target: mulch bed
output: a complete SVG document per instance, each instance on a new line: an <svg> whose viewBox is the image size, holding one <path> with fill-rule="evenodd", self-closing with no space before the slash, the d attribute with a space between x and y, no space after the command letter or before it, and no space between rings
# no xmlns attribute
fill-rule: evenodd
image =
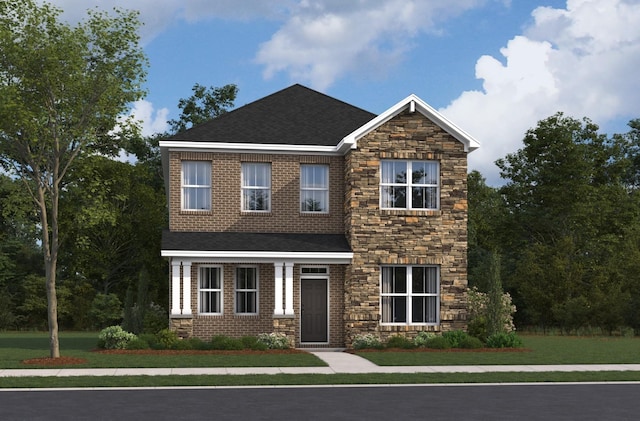
<svg viewBox="0 0 640 421"><path fill-rule="evenodd" d="M62 357L56 358L46 357L23 360L21 364L34 365L39 365L55 367L61 366L83 364L88 362L86 359L70 357L64 357L60 356Z"/></svg>
<svg viewBox="0 0 640 421"><path fill-rule="evenodd" d="M506 353L531 352L531 349L525 348L489 348L467 349L456 348L444 349L414 348L409 349L397 348L385 348L381 349L365 349L355 350L351 349L344 351L346 352L356 354L356 353L379 352L407 352L436 353Z"/></svg>

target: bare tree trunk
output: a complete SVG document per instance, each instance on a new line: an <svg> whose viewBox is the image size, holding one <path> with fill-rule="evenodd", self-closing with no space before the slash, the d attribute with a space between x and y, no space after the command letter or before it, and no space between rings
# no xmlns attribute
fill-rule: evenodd
<svg viewBox="0 0 640 421"><path fill-rule="evenodd" d="M37 203L38 203L42 229L42 244L44 257L46 281L48 326L49 328L50 353L51 358L60 358L58 329L57 306L56 279L58 243L57 206L57 192L55 188L52 197L52 225L50 234L45 189L39 185Z"/></svg>

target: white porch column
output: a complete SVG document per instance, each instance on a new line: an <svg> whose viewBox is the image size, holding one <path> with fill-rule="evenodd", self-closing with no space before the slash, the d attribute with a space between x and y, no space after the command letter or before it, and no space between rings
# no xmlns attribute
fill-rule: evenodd
<svg viewBox="0 0 640 421"><path fill-rule="evenodd" d="M293 262L284 262L285 274L285 315L294 315L293 298Z"/></svg>
<svg viewBox="0 0 640 421"><path fill-rule="evenodd" d="M172 259L171 264L171 295L172 299L171 312L172 315L181 315L180 290L180 285L181 275L180 271L181 267L181 262L177 260Z"/></svg>
<svg viewBox="0 0 640 421"><path fill-rule="evenodd" d="M275 292L274 315L284 315L283 304L283 262L274 262L274 266L275 276L274 282Z"/></svg>
<svg viewBox="0 0 640 421"><path fill-rule="evenodd" d="M191 261L183 261L183 304L182 315L192 315L191 304Z"/></svg>

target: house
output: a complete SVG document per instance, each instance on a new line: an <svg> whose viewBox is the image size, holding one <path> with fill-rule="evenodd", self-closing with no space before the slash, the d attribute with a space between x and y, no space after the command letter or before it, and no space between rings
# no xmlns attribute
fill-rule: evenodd
<svg viewBox="0 0 640 421"><path fill-rule="evenodd" d="M160 142L169 208L169 228L163 232L162 255L170 260L170 326L182 336L208 339L215 335L241 336L272 332L284 332L297 347L348 347L356 334L373 333L385 338L396 333L411 337L422 331L446 331L466 327L467 247L467 154L480 146L477 141L412 94L378 116L300 85L294 85Z"/></svg>

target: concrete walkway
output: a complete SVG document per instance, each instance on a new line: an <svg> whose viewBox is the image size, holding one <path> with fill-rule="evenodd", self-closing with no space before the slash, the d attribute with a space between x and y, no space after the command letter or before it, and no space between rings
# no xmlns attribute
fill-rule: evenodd
<svg viewBox="0 0 640 421"><path fill-rule="evenodd" d="M49 377L56 376L60 377L83 376L122 376L145 375L149 376L166 375L236 375L259 374L339 374L376 373L477 373L500 372L565 372L588 371L640 371L640 364L558 365L486 365L464 366L378 366L361 357L343 352L315 351L310 352L327 363L328 367L256 367L210 368L204 367L182 368L62 368L36 369L0 369L0 377Z"/></svg>

